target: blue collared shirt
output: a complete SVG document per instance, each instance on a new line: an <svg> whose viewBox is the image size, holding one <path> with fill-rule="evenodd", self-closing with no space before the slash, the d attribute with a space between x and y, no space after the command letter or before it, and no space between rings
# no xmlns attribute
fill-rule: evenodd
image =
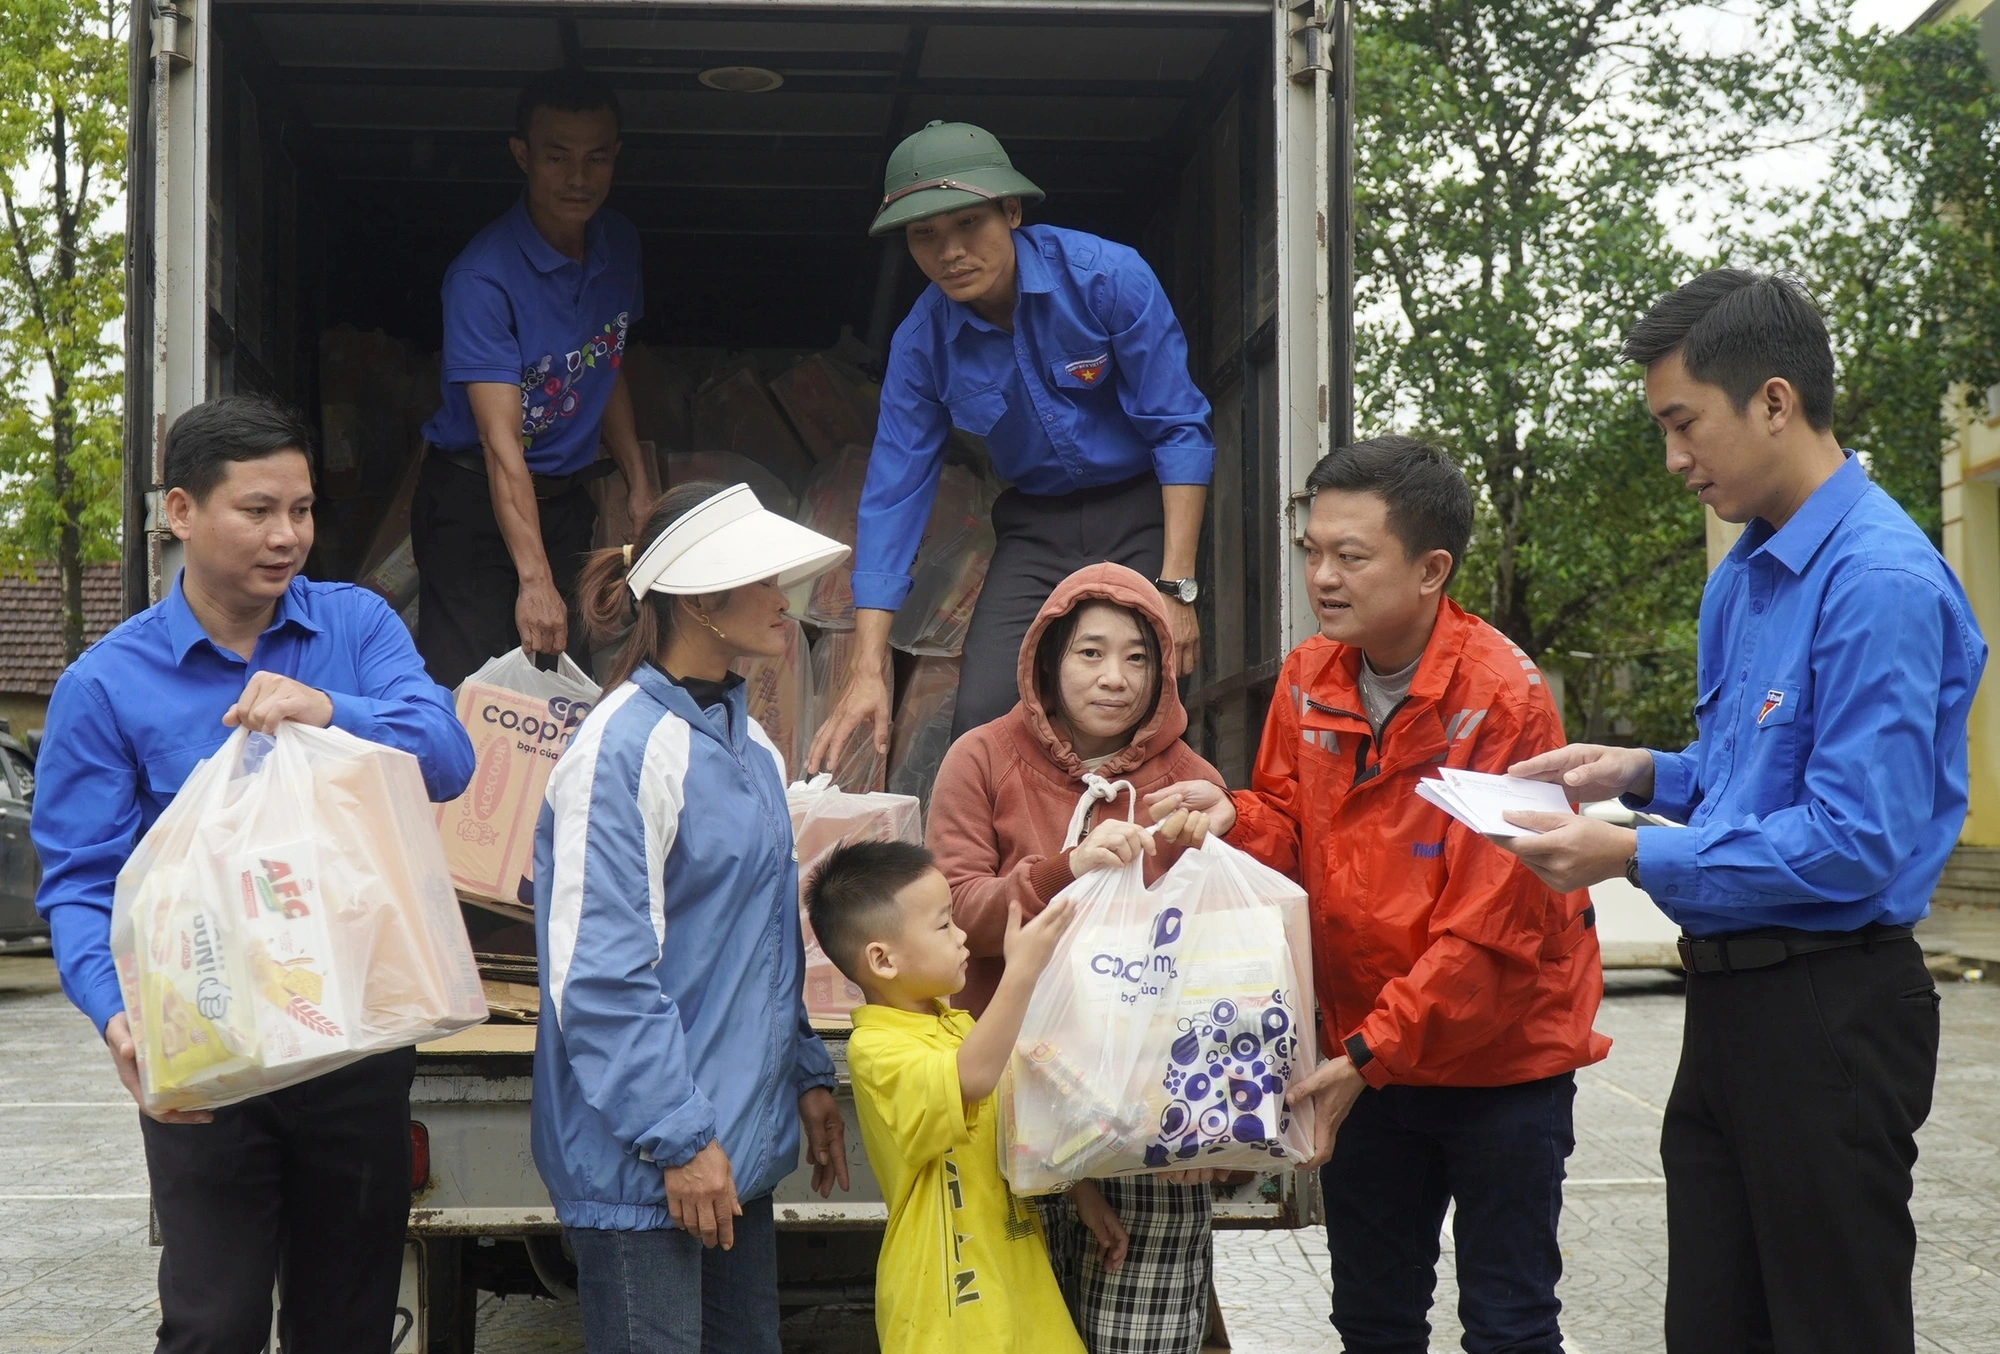
<svg viewBox="0 0 2000 1354"><path fill-rule="evenodd" d="M601 209L587 225L584 261L570 259L546 240L532 224L524 200L478 233L446 271L443 286L442 405L422 433L431 444L460 450L481 446L464 385L469 382L518 383L522 393L522 440L530 471L565 476L597 459L602 416L621 367L628 328L643 312L640 248L636 227L619 213Z"/></svg>
<svg viewBox="0 0 2000 1354"><path fill-rule="evenodd" d="M124 622L82 655L61 677L51 699L39 758L31 831L44 871L35 906L49 923L62 989L99 1029L125 1008L109 949L110 917L117 872L199 762L214 753L233 731L220 721L255 672L272 671L327 692L333 702L332 726L417 756L431 799L442 802L462 793L474 769L474 752L446 691L431 682L404 625L377 595L358 587L293 579L248 661L213 644L189 608L178 578L168 598Z"/></svg>
<svg viewBox="0 0 2000 1354"><path fill-rule="evenodd" d="M1027 495L1055 496L1118 483L1151 470L1163 484L1208 484L1215 454L1207 402L1189 375L1186 339L1155 274L1134 249L1085 233L1048 226L1028 226L1014 232L1018 297L1011 335L930 286L893 337L882 394L880 416L860 506L852 588L856 607L894 611L913 585L909 574L938 485L945 442L952 426L984 438L996 473Z"/></svg>
<svg viewBox="0 0 2000 1354"><path fill-rule="evenodd" d="M1697 742L1679 754L1654 752L1655 792L1644 808L1689 824L1684 829L1641 827L1638 833L1639 880L1658 906L1693 936L1713 936L1766 926L1848 931L1873 923L1909 926L1921 919L1966 815L1968 772L1967 718L1988 652L1961 586L1934 547L1852 454L1779 531L1754 520L1706 584L1698 626Z"/></svg>

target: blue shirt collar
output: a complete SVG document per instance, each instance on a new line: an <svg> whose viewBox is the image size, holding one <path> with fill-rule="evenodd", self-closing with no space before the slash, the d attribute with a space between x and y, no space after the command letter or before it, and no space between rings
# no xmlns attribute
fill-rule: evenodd
<svg viewBox="0 0 2000 1354"><path fill-rule="evenodd" d="M577 266L577 261L564 254L543 237L531 220L523 194L508 213L508 219L515 239L524 256L542 274L552 274L566 267ZM605 268L607 261L602 222L600 213L591 218L586 227L585 257L582 264L587 277L593 277Z"/></svg>
<svg viewBox="0 0 2000 1354"><path fill-rule="evenodd" d="M219 653L223 652L210 638L192 611L184 596L182 574L177 574L169 594L161 604L161 613L166 625L176 664L184 662L189 652L198 644L207 643ZM308 615L304 602L301 578L295 576L284 594L278 599L271 624L261 633L260 638L288 626L312 635L322 634L325 629Z"/></svg>
<svg viewBox="0 0 2000 1354"><path fill-rule="evenodd" d="M1845 461L1841 467L1815 490L1781 529L1774 531L1761 518L1754 522L1732 553L1745 558L1760 551L1773 557L1795 575L1802 574L1818 549L1871 484L1862 463L1852 450L1844 450Z"/></svg>
<svg viewBox="0 0 2000 1354"><path fill-rule="evenodd" d="M1015 250L1017 305L1019 295L1046 294L1055 290L1056 280L1034 240L1018 228L1012 234ZM947 341L954 340L965 325L969 323L982 330L998 332L998 328L980 317L969 307L946 298L947 316Z"/></svg>

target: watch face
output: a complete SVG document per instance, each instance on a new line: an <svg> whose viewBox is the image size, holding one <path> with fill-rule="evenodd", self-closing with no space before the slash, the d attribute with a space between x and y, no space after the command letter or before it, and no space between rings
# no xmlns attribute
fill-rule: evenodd
<svg viewBox="0 0 2000 1354"><path fill-rule="evenodd" d="M1180 581L1178 592L1179 598L1183 603L1191 605L1196 601L1198 594L1198 585L1195 579L1185 579Z"/></svg>

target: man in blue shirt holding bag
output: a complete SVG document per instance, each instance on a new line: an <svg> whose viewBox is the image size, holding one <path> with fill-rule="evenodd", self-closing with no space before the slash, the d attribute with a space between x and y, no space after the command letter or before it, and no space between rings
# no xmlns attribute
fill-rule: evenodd
<svg viewBox="0 0 2000 1354"><path fill-rule="evenodd" d="M1572 890L1622 873L1680 924L1688 982L1683 1053L1662 1129L1670 1254L1665 1336L1670 1354L1894 1354L1913 1350L1911 1169L1933 1092L1939 1039L1938 996L1913 935L1966 815L1968 714L1988 653L1960 585L1929 541L1833 436L1834 359L1822 320L1792 280L1722 268L1665 296L1627 335L1625 356L1644 366L1647 402L1666 439L1666 466L1725 521L1749 524L1704 590L1698 638L1697 742L1681 753L1573 745L1513 766L1512 774L1555 782L1580 802L1617 797L1688 826L1623 828L1567 815L1510 814L1540 834L1498 840L1554 888Z"/></svg>
<svg viewBox="0 0 2000 1354"><path fill-rule="evenodd" d="M953 427L984 438L996 473L1012 485L993 506L996 549L965 639L952 736L1005 714L1017 701L1015 665L1026 629L1058 583L1081 567L1106 561L1126 565L1155 582L1165 596L1183 677L1192 671L1199 651L1195 558L1214 453L1208 403L1189 377L1186 339L1158 279L1135 250L1083 232L1022 223L1022 207L1045 196L1012 163L993 135L971 124L933 122L898 145L885 172L885 195L869 234L900 233L930 283L892 339L877 430L859 509L853 575L856 640L844 691L808 753L808 767L832 766L859 725L871 720L878 748L887 751L890 697L882 676L893 617L912 587L910 572L938 488L946 439Z"/></svg>
<svg viewBox="0 0 2000 1354"><path fill-rule="evenodd" d="M350 585L307 582L298 576L313 543L310 433L296 412L264 399L216 399L181 414L167 434L164 516L185 549L185 566L166 599L115 628L63 673L50 702L31 829L44 869L36 906L48 922L63 990L104 1037L121 1083L139 1100L137 1058L109 943L115 878L192 771L239 727L269 733L286 720L344 731L416 755L432 800L454 799L472 777L474 752L446 694L427 677L404 625L376 594ZM388 1354L409 1204L409 1098L415 1050L401 1049L214 1111L167 1111L140 1121L162 1246L160 1354L261 1350L270 1332L274 1276L283 1286L282 1344L293 1354Z"/></svg>

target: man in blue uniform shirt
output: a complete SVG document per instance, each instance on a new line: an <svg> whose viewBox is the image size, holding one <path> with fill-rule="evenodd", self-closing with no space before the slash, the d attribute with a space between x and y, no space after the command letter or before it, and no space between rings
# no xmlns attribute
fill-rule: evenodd
<svg viewBox="0 0 2000 1354"><path fill-rule="evenodd" d="M189 409L167 433L165 517L185 549L185 566L166 599L116 628L63 673L50 702L31 829L44 869L36 906L48 921L63 989L106 1040L119 1079L138 1100L136 1053L109 947L115 875L196 766L239 726L269 733L283 720L336 728L416 755L433 800L457 797L472 776L474 753L447 694L427 677L404 626L376 594L345 584L310 583L297 576L314 540L309 432L295 412L263 399L227 398ZM261 1350L270 1332L274 1276L283 1284L282 1342L288 1351L389 1351L409 1201L408 1116L415 1052L404 1048L224 1109L141 1117L152 1199L162 1238L160 1352Z"/></svg>
<svg viewBox="0 0 2000 1354"><path fill-rule="evenodd" d="M550 655L569 649L587 664L580 628L570 624L570 601L582 555L590 548L597 514L586 482L617 466L632 498L632 521L643 521L649 484L621 365L628 331L643 308L638 234L629 220L604 208L620 143L620 109L614 92L588 73L571 68L538 75L519 95L512 152L527 181L520 202L478 234L447 270L443 286L442 407L423 431L428 448L411 514L412 545L419 570L418 646L434 679L451 688L484 662L515 647ZM612 459L598 461L600 441Z"/></svg>
<svg viewBox="0 0 2000 1354"><path fill-rule="evenodd" d="M905 140L891 156L871 236L900 231L930 283L891 341L879 422L859 511L853 576L856 640L844 693L813 743L809 766L832 764L857 726L872 721L878 747L887 748L889 697L882 673L893 616L912 586L910 571L938 486L946 440L952 426L984 438L996 473L1011 484L992 509L997 545L964 645L953 735L997 718L1015 704L1017 651L1033 618L1060 580L1084 565L1111 560L1156 580L1165 597L1184 676L1195 666L1200 638L1194 610L1196 551L1214 453L1208 404L1189 376L1186 340L1156 276L1134 249L1081 232L1022 224L1022 205L1043 199L990 134L969 124L934 122Z"/></svg>
<svg viewBox="0 0 2000 1354"><path fill-rule="evenodd" d="M1988 653L1961 587L1933 546L1831 431L1835 365L1824 325L1792 281L1725 268L1704 275L1661 300L1628 334L1625 356L1645 366L1647 404L1666 437L1666 466L1723 519L1749 525L1705 588L1698 632L1696 743L1679 753L1574 745L1515 766L1512 773L1557 782L1582 802L1624 795L1630 804L1689 825L1630 829L1568 816L1514 815L1514 822L1550 831L1503 842L1556 889L1580 888L1622 872L1684 928L1681 953L1688 976L1683 1053L1662 1129L1670 1254L1666 1320L1669 1353L1888 1354L1912 1351L1915 1230L1909 1213L1916 1132L1930 1110L1939 1039L1938 996L1913 935L1966 815L1967 717Z"/></svg>

